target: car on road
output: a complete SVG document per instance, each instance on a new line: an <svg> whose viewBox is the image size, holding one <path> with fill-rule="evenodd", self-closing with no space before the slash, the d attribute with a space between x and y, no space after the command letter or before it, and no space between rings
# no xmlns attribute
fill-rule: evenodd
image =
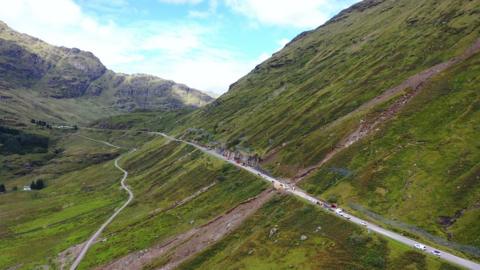
<svg viewBox="0 0 480 270"><path fill-rule="evenodd" d="M367 226L367 223L365 221L361 221L360 224L363 226Z"/></svg>
<svg viewBox="0 0 480 270"><path fill-rule="evenodd" d="M437 250L432 250L431 253L436 256L440 256L441 254L441 252Z"/></svg>
<svg viewBox="0 0 480 270"><path fill-rule="evenodd" d="M420 250L426 251L424 250L426 250L426 246L422 244L417 243L413 246L416 248Z"/></svg>

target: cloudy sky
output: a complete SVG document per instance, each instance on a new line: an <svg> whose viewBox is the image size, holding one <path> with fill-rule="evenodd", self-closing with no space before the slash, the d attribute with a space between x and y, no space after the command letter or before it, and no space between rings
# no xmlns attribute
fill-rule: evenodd
<svg viewBox="0 0 480 270"><path fill-rule="evenodd" d="M177 81L198 89L220 94L226 91L229 85L247 73L256 65L267 58L299 33L317 27L344 8L352 4L358 0L0 0L0 19L16 30L38 37L52 44L77 48L90 51L97 55L106 66L114 71L128 73L146 73Z"/></svg>

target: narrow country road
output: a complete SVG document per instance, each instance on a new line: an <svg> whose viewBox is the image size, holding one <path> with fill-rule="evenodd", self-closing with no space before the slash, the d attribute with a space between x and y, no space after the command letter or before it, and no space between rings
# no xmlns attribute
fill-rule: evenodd
<svg viewBox="0 0 480 270"><path fill-rule="evenodd" d="M117 209L109 219L103 223L99 229L93 234L87 242L82 248L79 254L71 265L70 270L75 270L78 266L84 257L91 246L101 233L126 206L133 200L134 196L133 192L129 188L125 183L128 176L128 172L119 166L118 163L122 156L115 159L114 165L117 169L123 172L123 176L120 182L123 189L126 190L129 195L129 197L125 203L118 209ZM118 149L122 147L120 147L112 144L105 141L101 141L90 138L82 135L77 135L83 138L96 142L101 143ZM136 149L134 149L128 153L136 152Z"/></svg>
<svg viewBox="0 0 480 270"><path fill-rule="evenodd" d="M330 206L321 201L295 186L289 184L274 178L252 167L246 166L235 162L214 151L193 143L175 138L164 133L160 132L150 132L151 134L160 135L170 140L185 143L194 147L212 156L216 157L258 176L272 184L273 186L293 195L301 198L311 203L319 206L329 213L335 214ZM415 244L422 244L425 248L424 252L430 254L435 250L440 251L438 257L449 262L469 269L480 270L480 264L457 256L455 255L418 242L397 233L393 232L349 214L344 212L336 214L341 218L364 227L369 230L377 233L407 245L413 248Z"/></svg>

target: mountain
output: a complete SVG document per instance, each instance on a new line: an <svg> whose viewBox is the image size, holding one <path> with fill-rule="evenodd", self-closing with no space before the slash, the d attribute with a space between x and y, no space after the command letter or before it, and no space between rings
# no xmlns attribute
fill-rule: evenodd
<svg viewBox="0 0 480 270"><path fill-rule="evenodd" d="M479 203L480 185L478 181L480 164L478 86L480 82L480 5L478 1L392 0L365 0L345 10L317 29L300 34L282 49L231 86L228 92L210 104L182 118L172 132L202 143L261 158L260 166L274 175L296 182L310 192L325 199L330 198L363 215L389 217L378 221L394 225L400 230L438 241L448 240L460 244L459 249L470 251L470 255L480 256L480 240L474 233L480 230L480 218Z"/></svg>
<svg viewBox="0 0 480 270"><path fill-rule="evenodd" d="M188 107L199 107L211 102L213 98L197 90L187 86L153 76L140 74L134 75L119 74L107 69L94 54L77 49L52 46L36 38L12 30L5 23L0 22L0 93L2 104L2 112L15 116L25 116L29 117L38 116L60 120L80 119L92 120L100 116L136 110L167 110ZM72 116L62 111L73 111Z"/></svg>
<svg viewBox="0 0 480 270"><path fill-rule="evenodd" d="M164 111L129 111L112 103L120 88L112 86L119 75L107 71L96 79L101 70L90 57L80 65L92 74L50 81L57 69L18 64L10 69L7 95L28 98L21 106L0 106L0 110L14 110L74 119L78 111L93 127L76 130L48 129L29 123L20 131L10 128L1 129L0 181L7 189L0 196L0 269L68 269L80 254L86 254L77 269L377 269L460 269L446 252L478 262L480 258L480 129L480 2L463 0L366 0L353 5L316 29L300 34L282 49L232 85L227 93L203 107ZM236 160L259 168L250 173L186 141L216 148ZM410 246L376 233L368 223L356 224L354 216L412 239ZM50 61L56 54L42 52L41 46L36 46L36 56L26 54L21 57L35 62ZM323 208L305 199L301 190L338 206ZM440 256L415 248L414 242L423 243L441 251ZM39 179L46 184L42 190L21 190ZM261 171L289 183L276 183L277 192ZM98 234L87 253L81 252L87 241ZM136 80L132 85L149 85L148 80ZM109 226L103 225L114 213L118 214ZM31 75L32 83L22 79L22 73ZM163 131L181 140L150 131ZM82 85L93 79L83 94ZM68 80L72 87L58 87ZM118 188L121 182L131 193ZM337 215L339 206L347 213Z"/></svg>

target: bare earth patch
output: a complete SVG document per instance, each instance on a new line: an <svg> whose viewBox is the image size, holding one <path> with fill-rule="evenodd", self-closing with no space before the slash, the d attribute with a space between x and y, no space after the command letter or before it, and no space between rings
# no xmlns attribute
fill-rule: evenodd
<svg viewBox="0 0 480 270"><path fill-rule="evenodd" d="M168 258L165 265L159 269L173 269L192 256L200 252L226 235L240 226L248 217L254 213L275 194L274 189L268 189L257 196L249 199L243 202L221 215L212 220L206 224L171 238L151 248L135 252L125 256L107 265L99 267L96 269L111 270L126 270L141 269L146 265L153 262L160 257Z"/></svg>
<svg viewBox="0 0 480 270"><path fill-rule="evenodd" d="M395 116L412 98L418 94L428 80L449 68L469 58L480 51L480 38L475 43L460 55L445 62L441 63L412 76L397 86L390 89L373 99L359 107L356 111L360 111L371 108L400 94L403 90L410 89L406 93L402 95L388 108L374 118L366 121L362 121L357 129L352 133L347 136L338 143L333 150L326 154L324 158L318 163L299 171L292 181L298 183L328 161L339 152L370 134L381 124L386 122Z"/></svg>
<svg viewBox="0 0 480 270"><path fill-rule="evenodd" d="M81 250L86 242L85 242L78 244L69 248L62 252L58 254L57 260L59 267L59 269L63 270L64 269L68 269L69 267L73 262L79 254Z"/></svg>

